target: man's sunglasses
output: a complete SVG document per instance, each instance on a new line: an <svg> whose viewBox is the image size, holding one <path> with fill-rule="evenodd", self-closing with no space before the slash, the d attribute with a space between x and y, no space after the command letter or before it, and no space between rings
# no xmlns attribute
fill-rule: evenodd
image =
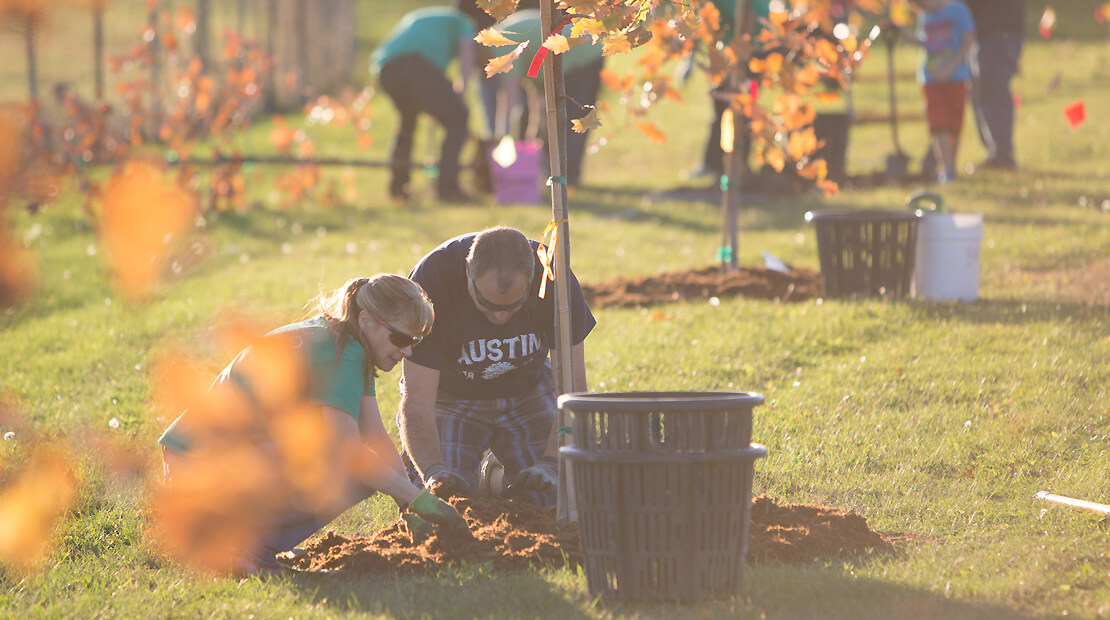
<svg viewBox="0 0 1110 620"><path fill-rule="evenodd" d="M510 312L518 310L525 305L529 298L531 291L531 282L526 289L524 296L518 301L511 304L496 304L492 302L481 293L473 279L469 279L477 301L483 308L492 312Z"/></svg>
<svg viewBox="0 0 1110 620"><path fill-rule="evenodd" d="M368 314L389 330L389 339L392 344L399 348L403 348L417 345L422 341L423 337L415 337L393 327L377 316L368 312Z"/></svg>

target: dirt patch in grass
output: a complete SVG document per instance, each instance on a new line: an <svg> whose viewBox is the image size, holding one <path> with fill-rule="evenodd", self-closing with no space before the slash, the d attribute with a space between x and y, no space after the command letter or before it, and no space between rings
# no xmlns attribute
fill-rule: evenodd
<svg viewBox="0 0 1110 620"><path fill-rule="evenodd" d="M803 268L793 268L787 273L756 267L741 267L736 271L724 274L718 265L700 269L678 272L670 272L639 277L621 278L599 283L583 283L582 288L588 303L594 308L610 306L625 307L645 307L657 304L682 300L706 300L713 297L722 298L741 296L786 302L806 300L818 296L820 289L819 272Z"/></svg>
<svg viewBox="0 0 1110 620"><path fill-rule="evenodd" d="M434 536L419 545L414 544L400 519L369 537L349 538L330 532L306 545L306 553L293 562L294 568L311 571L330 570L358 573L391 574L431 574L448 564L469 564L488 563L496 572L509 572L539 566L577 566L583 563L576 524L557 524L553 508L538 508L526 503L497 500L470 500L458 498L451 501L470 524L469 534ZM765 495L754 498L751 516L748 561L754 564L770 561L789 563L805 563L824 558L851 557L894 550L894 536L888 537L870 529L861 514L831 507L777 502Z"/></svg>
<svg viewBox="0 0 1110 620"><path fill-rule="evenodd" d="M1110 305L1110 258L1098 257L1079 265L1069 266L1063 265L1051 268L1015 268L1007 271L1003 276L1003 281L1008 287L1041 293L1058 302L1091 305Z"/></svg>

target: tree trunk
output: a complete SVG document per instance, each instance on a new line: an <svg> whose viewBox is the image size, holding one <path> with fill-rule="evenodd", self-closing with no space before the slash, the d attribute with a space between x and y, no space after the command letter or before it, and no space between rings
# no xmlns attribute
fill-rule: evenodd
<svg viewBox="0 0 1110 620"><path fill-rule="evenodd" d="M95 90L95 98L99 101L104 100L104 37L103 28L104 6L98 3L93 8L94 68Z"/></svg>
<svg viewBox="0 0 1110 620"><path fill-rule="evenodd" d="M276 67L278 63L275 52L276 47L275 43L278 29L278 0L265 0L266 24L266 37L265 41L266 55L269 60L266 70L265 91L265 107L268 112L275 112L278 107L278 91Z"/></svg>
<svg viewBox="0 0 1110 620"><path fill-rule="evenodd" d="M151 126L148 131L150 140L157 141L162 121L162 103L159 91L161 53L161 45L159 31L159 9L156 3L149 8L149 20L148 24L153 34L149 43L151 59L150 72L150 84Z"/></svg>
<svg viewBox="0 0 1110 620"><path fill-rule="evenodd" d="M551 188L552 220L555 227L555 238L548 251L553 253L554 287L555 317L554 324L556 343L553 349L553 378L556 397L573 390L573 364L570 308L569 303L569 235L566 174L566 146L567 116L561 57L557 54L548 54L544 61L544 87L547 117L548 144L551 178L549 184ZM569 464L560 456L561 464L557 503L557 520L561 522L575 521L577 517L570 486L574 483L569 471ZM541 0L541 25L544 35L550 34L558 25L553 15L555 0ZM559 409L556 424L560 429L566 425L563 413ZM560 446L565 442L565 435L560 433Z"/></svg>
<svg viewBox="0 0 1110 620"><path fill-rule="evenodd" d="M722 131L722 150L724 150L724 174L721 180L722 198L722 242L720 259L722 270L726 273L736 271L739 267L739 214L746 163L747 152L746 148L737 153L735 147L737 143L745 144L750 125L733 97L726 114L731 114L733 130L728 138L728 144L724 144L724 131ZM733 43L739 42L751 30L751 0L736 0L736 19L733 25ZM739 77L729 77L726 90L730 96L740 92L746 80ZM738 57L737 62L743 74L747 74L748 57Z"/></svg>
<svg viewBox="0 0 1110 620"><path fill-rule="evenodd" d="M209 0L197 0L195 17L196 23L194 37L194 47L196 55L204 69L209 68L209 56L210 42L209 38L210 10L210 4Z"/></svg>
<svg viewBox="0 0 1110 620"><path fill-rule="evenodd" d="M38 101L37 57L35 49L36 27L36 21L29 16L25 23L25 49L26 55L29 96L31 101Z"/></svg>

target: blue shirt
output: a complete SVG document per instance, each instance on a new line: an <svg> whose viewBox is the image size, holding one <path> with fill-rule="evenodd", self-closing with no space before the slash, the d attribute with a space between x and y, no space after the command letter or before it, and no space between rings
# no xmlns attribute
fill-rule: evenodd
<svg viewBox="0 0 1110 620"><path fill-rule="evenodd" d="M528 302L503 325L495 325L486 318L469 295L465 261L476 233L470 233L447 241L423 257L409 276L424 288L435 309L435 322L431 333L413 350L412 361L422 366L440 371L439 389L461 398L479 400L504 398L521 394L535 387L539 381L548 355L556 340L554 330L554 286L549 282L543 299L537 297L543 270L537 257ZM582 343L596 323L576 278L570 273L571 337L574 344ZM539 242L531 241L533 248L539 247Z"/></svg>
<svg viewBox="0 0 1110 620"><path fill-rule="evenodd" d="M924 41L926 53L919 68L919 81L926 84L939 81L934 74L935 70L959 52L964 38L969 32L975 33L975 26L971 13L965 4L959 0L954 0L938 11L923 13L918 23L918 34L920 39ZM969 81L972 77L966 55L946 81L951 82Z"/></svg>

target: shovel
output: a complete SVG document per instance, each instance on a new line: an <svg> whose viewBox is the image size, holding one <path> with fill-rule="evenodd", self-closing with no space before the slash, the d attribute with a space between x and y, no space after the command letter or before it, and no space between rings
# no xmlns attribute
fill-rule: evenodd
<svg viewBox="0 0 1110 620"><path fill-rule="evenodd" d="M887 65L889 89L890 118L894 152L886 157L886 174L890 179L901 180L907 176L908 170L909 157L900 146L898 131L898 124L894 62L894 50L896 42L897 31L892 27L887 30L885 38L887 49Z"/></svg>

